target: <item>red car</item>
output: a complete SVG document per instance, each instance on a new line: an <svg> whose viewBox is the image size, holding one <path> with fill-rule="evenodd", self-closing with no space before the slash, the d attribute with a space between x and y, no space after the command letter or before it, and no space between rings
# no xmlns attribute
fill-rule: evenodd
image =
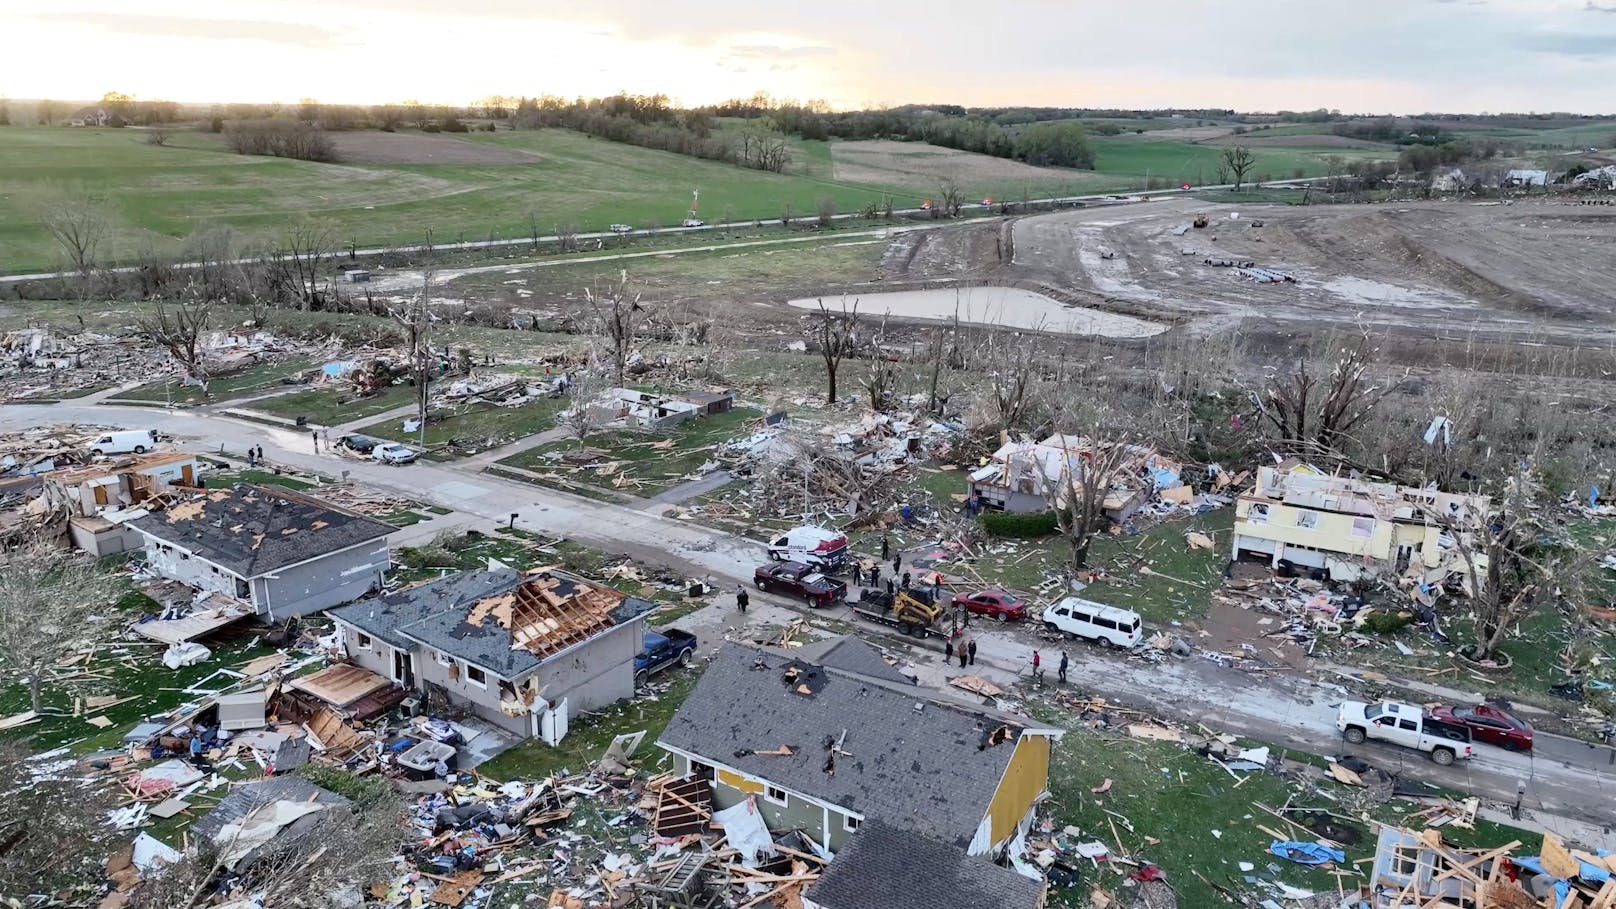
<svg viewBox="0 0 1616 909"><path fill-rule="evenodd" d="M1002 623L1010 620L1023 621L1027 618L1027 609L1025 603L1011 593L995 588L954 597L954 603L963 603L969 613L991 617Z"/></svg>
<svg viewBox="0 0 1616 909"><path fill-rule="evenodd" d="M1531 726L1503 709L1489 705L1483 704L1470 707L1450 707L1444 706L1432 708L1428 714L1438 719L1467 727L1476 741L1488 743L1512 751L1528 751L1532 749L1534 732Z"/></svg>
<svg viewBox="0 0 1616 909"><path fill-rule="evenodd" d="M759 590L783 594L804 599L811 607L841 602L845 599L847 588L845 583L825 576L816 568L802 563L786 561L763 565L755 569L754 582Z"/></svg>

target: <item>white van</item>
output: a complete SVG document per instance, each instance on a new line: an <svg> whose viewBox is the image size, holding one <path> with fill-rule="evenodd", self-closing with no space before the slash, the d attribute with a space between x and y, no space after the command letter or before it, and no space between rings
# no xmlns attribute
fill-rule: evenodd
<svg viewBox="0 0 1616 909"><path fill-rule="evenodd" d="M770 559L778 561L782 560L800 562L833 572L840 569L845 562L847 554L847 539L845 535L822 527L799 526L771 539L768 548Z"/></svg>
<svg viewBox="0 0 1616 909"><path fill-rule="evenodd" d="M1142 640L1142 624L1140 616L1135 612L1074 597L1067 597L1047 607L1041 616L1046 627L1063 632L1070 638L1075 637L1110 646L1131 649Z"/></svg>
<svg viewBox="0 0 1616 909"><path fill-rule="evenodd" d="M109 432L90 443L89 448L94 455L106 455L132 453L143 454L156 448L157 442L157 434L155 430L130 430Z"/></svg>

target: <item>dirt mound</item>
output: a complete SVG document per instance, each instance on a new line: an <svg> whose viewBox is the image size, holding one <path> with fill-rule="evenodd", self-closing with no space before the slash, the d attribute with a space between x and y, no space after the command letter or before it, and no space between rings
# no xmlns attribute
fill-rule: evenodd
<svg viewBox="0 0 1616 909"><path fill-rule="evenodd" d="M365 130L329 132L342 163L407 164L533 164L543 159L539 156L525 151L448 136L413 133L392 133Z"/></svg>
<svg viewBox="0 0 1616 909"><path fill-rule="evenodd" d="M1094 175L1076 171L1035 167L1014 161L927 144L886 140L835 142L831 145L834 178L840 181L907 186L934 191L940 178L947 177L966 185L1003 180L1043 181L1049 183L1060 181L1071 182L1096 179Z"/></svg>

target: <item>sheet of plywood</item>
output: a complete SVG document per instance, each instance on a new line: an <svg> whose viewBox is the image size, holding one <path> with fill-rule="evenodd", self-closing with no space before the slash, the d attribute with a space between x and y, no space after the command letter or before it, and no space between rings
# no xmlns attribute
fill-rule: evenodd
<svg viewBox="0 0 1616 909"><path fill-rule="evenodd" d="M311 675L296 679L291 683L291 687L304 691L334 706L345 707L391 685L391 681L380 675L353 664L341 663Z"/></svg>

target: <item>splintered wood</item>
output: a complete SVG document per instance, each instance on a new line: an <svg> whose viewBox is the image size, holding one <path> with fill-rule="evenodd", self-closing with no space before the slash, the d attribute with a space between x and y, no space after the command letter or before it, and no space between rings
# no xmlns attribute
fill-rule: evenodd
<svg viewBox="0 0 1616 909"><path fill-rule="evenodd" d="M523 650L541 658L556 653L612 627L611 611L622 601L621 595L552 576L541 576L526 582L510 593L484 599L474 605L466 618L467 624L477 627L485 625L491 619L511 634L512 650ZM574 587L569 595L558 594L555 590L565 583Z"/></svg>
<svg viewBox="0 0 1616 909"><path fill-rule="evenodd" d="M701 833L709 824L712 811L711 790L708 780L697 778L664 782L657 793L658 798L652 826L658 836L675 837Z"/></svg>

